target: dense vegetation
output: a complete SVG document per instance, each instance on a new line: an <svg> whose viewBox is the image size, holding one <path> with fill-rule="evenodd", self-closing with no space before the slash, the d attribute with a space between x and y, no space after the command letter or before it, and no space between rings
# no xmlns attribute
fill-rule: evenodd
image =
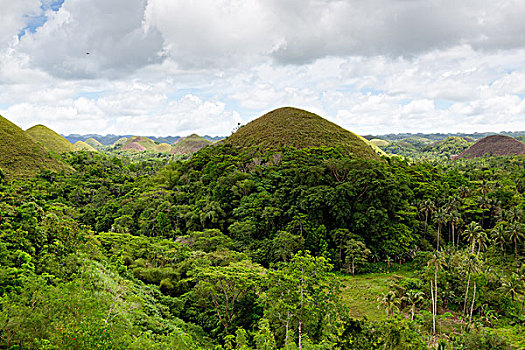
<svg viewBox="0 0 525 350"><path fill-rule="evenodd" d="M471 142L455 136L436 143L421 136L380 145L402 149L404 157L382 157L364 140L308 112L285 107L268 114L238 130L230 139L174 161L169 148L144 137L123 138L110 148L90 141L100 152L47 153L44 157L59 165L38 172L0 174L0 347L10 349L505 349L525 347L525 199L525 156L452 159ZM18 128L6 121L4 144L26 140L41 153L41 147ZM23 169L34 166L40 153L27 153L30 157L18 159ZM286 134L284 120L295 127ZM125 147L143 151L128 152Z"/></svg>
<svg viewBox="0 0 525 350"><path fill-rule="evenodd" d="M278 148L263 151L256 147L238 148L225 144L203 149L188 160L169 162L159 159L134 159L89 152L66 153L63 160L76 170L71 173L45 171L29 181L3 181L0 185L0 329L1 345L6 348L79 349L204 349L218 347L229 349L377 349L422 349L435 346L468 349L502 349L523 347L525 271L523 263L524 233L525 157L499 157L434 163L387 158L378 160L349 157L345 147ZM363 286L368 286L366 297L358 294Z"/></svg>

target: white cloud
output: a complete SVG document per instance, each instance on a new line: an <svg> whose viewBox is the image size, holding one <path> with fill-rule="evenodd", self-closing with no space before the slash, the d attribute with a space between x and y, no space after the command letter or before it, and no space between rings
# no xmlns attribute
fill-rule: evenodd
<svg viewBox="0 0 525 350"><path fill-rule="evenodd" d="M22 37L17 49L30 57L31 64L59 78L78 79L104 77L116 77L128 74L146 65L160 62L163 41L160 33L153 27L147 27L144 23L144 12L147 0L115 0L111 1L101 0L82 1L78 0L67 0L56 13L50 10L46 13L48 21L33 34L29 33Z"/></svg>
<svg viewBox="0 0 525 350"><path fill-rule="evenodd" d="M39 1L0 1L6 20L0 24L0 113L25 127L44 122L61 133L111 133L166 135L184 135L192 132L228 135L238 122L246 122L274 108L292 106L310 110L359 133L510 130L525 129L525 28L525 3L515 0L420 1L392 0L349 1L333 0L113 0L66 0L58 11L46 10L47 21L33 33L27 32L18 42L17 35L27 24L27 15L40 14Z"/></svg>
<svg viewBox="0 0 525 350"><path fill-rule="evenodd" d="M35 15L40 12L40 1L36 0L18 0L14 1L10 0L0 0L0 7L2 14L2 18L0 22L0 48L16 41L18 33L26 26L27 16Z"/></svg>

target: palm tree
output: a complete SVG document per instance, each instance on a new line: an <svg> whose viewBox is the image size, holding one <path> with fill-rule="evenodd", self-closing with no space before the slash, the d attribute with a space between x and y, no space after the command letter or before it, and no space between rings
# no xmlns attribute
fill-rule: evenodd
<svg viewBox="0 0 525 350"><path fill-rule="evenodd" d="M522 295L524 291L523 284L519 277L516 273L512 273L510 279L506 279L502 280L501 285L498 289L506 296L510 296L512 301L514 301Z"/></svg>
<svg viewBox="0 0 525 350"><path fill-rule="evenodd" d="M463 316L467 315L466 314L467 302L469 291L471 279L472 274L477 272L479 263L478 256L473 254L467 254L469 255L464 258L465 267L467 271L467 283L464 301L463 310ZM475 293L474 296L475 298Z"/></svg>
<svg viewBox="0 0 525 350"><path fill-rule="evenodd" d="M424 293L420 291L416 292L417 291L407 291L403 297L403 301L405 301L410 308L411 316L411 320L415 319L414 318L415 310L416 305L421 302L424 298Z"/></svg>
<svg viewBox="0 0 525 350"><path fill-rule="evenodd" d="M457 240L455 244L455 233L456 225L459 224L461 218L458 211L457 210L453 210L448 213L448 222L450 223L451 229L452 243L454 248L457 242Z"/></svg>
<svg viewBox="0 0 525 350"><path fill-rule="evenodd" d="M431 297L432 301L433 323L433 333L437 332L436 331L436 326L437 304L438 292L437 283L437 277L438 271L441 267L446 266L446 262L442 253L438 251L435 251L430 254L430 257L427 263L429 270L434 270L434 281L431 280Z"/></svg>
<svg viewBox="0 0 525 350"><path fill-rule="evenodd" d="M467 239L471 245L471 252L473 255L475 248L475 243L476 243L482 229L480 225L475 222L470 222L472 223L468 224L463 233L467 238Z"/></svg>
<svg viewBox="0 0 525 350"><path fill-rule="evenodd" d="M424 213L425 217L425 235L426 235L428 227L428 221L429 217L433 214L435 207L434 202L431 200L425 200L421 202L420 203L419 211Z"/></svg>
<svg viewBox="0 0 525 350"><path fill-rule="evenodd" d="M390 291L387 293L382 293L382 295L377 298L377 301L381 304L377 306L379 307L378 308L384 307L385 309L386 314L387 318L387 320L392 313L393 316L395 308L396 309L398 309L398 306L401 302L400 298L398 298L398 297L394 291Z"/></svg>
<svg viewBox="0 0 525 350"><path fill-rule="evenodd" d="M434 220L437 224L438 225L437 236L437 250L439 250L440 244L441 229L443 224L447 222L447 214L446 210L442 207L439 207L434 213Z"/></svg>
<svg viewBox="0 0 525 350"><path fill-rule="evenodd" d="M483 230L481 230L477 236L476 238L476 242L478 246L478 250L477 252L478 256L481 250L485 250L487 248L488 238L488 237L485 231Z"/></svg>
<svg viewBox="0 0 525 350"><path fill-rule="evenodd" d="M509 226L508 231L508 236L510 241L514 243L515 256L516 262L518 258L517 246L519 244L517 243L522 241L525 237L525 227L522 223L514 222Z"/></svg>
<svg viewBox="0 0 525 350"><path fill-rule="evenodd" d="M499 245L501 250L504 254L505 257L505 247L504 247L507 242L507 230L504 224L500 222L500 223L493 228L490 232L491 232L492 239Z"/></svg>
<svg viewBox="0 0 525 350"><path fill-rule="evenodd" d="M505 211L505 217L507 221L512 222L519 222L522 216L522 210L515 206L516 207L512 207Z"/></svg>

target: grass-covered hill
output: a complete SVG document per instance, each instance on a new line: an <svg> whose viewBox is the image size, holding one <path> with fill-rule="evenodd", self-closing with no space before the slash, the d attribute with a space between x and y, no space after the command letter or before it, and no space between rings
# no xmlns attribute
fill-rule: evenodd
<svg viewBox="0 0 525 350"><path fill-rule="evenodd" d="M82 141L78 141L75 144L75 148L76 146L77 150L81 151L98 152L95 148L86 142Z"/></svg>
<svg viewBox="0 0 525 350"><path fill-rule="evenodd" d="M378 147L384 147L389 145L390 143L388 141L380 139L374 138L376 139L371 139L369 142L374 145Z"/></svg>
<svg viewBox="0 0 525 350"><path fill-rule="evenodd" d="M135 136L128 138L122 148L122 150L129 151L140 151L153 150L155 146L155 142L150 139L146 137L138 136Z"/></svg>
<svg viewBox="0 0 525 350"><path fill-rule="evenodd" d="M209 141L200 136L195 134L190 135L181 139L173 145L172 150L172 154L191 154L196 152L207 146L213 143Z"/></svg>
<svg viewBox="0 0 525 350"><path fill-rule="evenodd" d="M128 138L124 137L122 137L114 142L111 146L112 149L121 149L127 142Z"/></svg>
<svg viewBox="0 0 525 350"><path fill-rule="evenodd" d="M324 146L331 147L341 146L347 149L349 153L359 157L371 159L379 159L378 152L374 150L367 140L315 114L300 109L289 107L283 107L270 112L254 120L242 127L224 141L236 147L277 148L287 146L297 148L320 147Z"/></svg>
<svg viewBox="0 0 525 350"><path fill-rule="evenodd" d="M99 149L105 146L97 140L93 138L89 138L84 141L81 142L84 142L90 146L95 149Z"/></svg>
<svg viewBox="0 0 525 350"><path fill-rule="evenodd" d="M36 125L26 130L26 133L45 148L56 152L60 154L68 152L76 151L76 147L63 137L54 131L43 125Z"/></svg>
<svg viewBox="0 0 525 350"><path fill-rule="evenodd" d="M155 147L153 149L154 152L159 153L168 153L172 151L172 146L166 143L160 143L162 144L155 145Z"/></svg>
<svg viewBox="0 0 525 350"><path fill-rule="evenodd" d="M525 154L525 144L512 137L503 135L491 135L480 140L460 154L457 158L472 158L481 157L485 155L499 156L518 155Z"/></svg>
<svg viewBox="0 0 525 350"><path fill-rule="evenodd" d="M463 137L453 136L427 146L422 149L422 152L426 153L430 153L437 156L445 156L450 157L458 155L471 146L473 142Z"/></svg>
<svg viewBox="0 0 525 350"><path fill-rule="evenodd" d="M69 169L65 164L56 159L23 130L0 115L0 168L8 179L12 179L18 177L28 177L36 175L40 170L47 169L57 171Z"/></svg>

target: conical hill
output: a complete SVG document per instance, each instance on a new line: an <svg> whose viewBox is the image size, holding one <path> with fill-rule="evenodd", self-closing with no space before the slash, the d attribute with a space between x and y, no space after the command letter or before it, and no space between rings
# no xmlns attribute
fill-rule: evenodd
<svg viewBox="0 0 525 350"><path fill-rule="evenodd" d="M57 171L70 169L69 167L55 158L23 130L8 120L0 116L0 168L8 179L19 178L25 178L33 176L43 169L47 169Z"/></svg>
<svg viewBox="0 0 525 350"><path fill-rule="evenodd" d="M283 107L270 112L250 122L238 130L223 142L238 147L276 148L287 146L298 148L317 147L332 147L341 146L347 149L349 153L359 157L371 159L379 159L378 151L374 150L369 142L363 138L315 114L300 109L289 107Z"/></svg>
<svg viewBox="0 0 525 350"><path fill-rule="evenodd" d="M75 151L77 150L75 146L68 141L63 137L54 131L43 125L36 125L25 131L30 136L37 142L41 144L46 149L54 151L60 154L63 153Z"/></svg>
<svg viewBox="0 0 525 350"><path fill-rule="evenodd" d="M172 154L192 154L209 145L213 143L196 134L192 134L179 140L173 145L172 150Z"/></svg>
<svg viewBox="0 0 525 350"><path fill-rule="evenodd" d="M78 141L74 144L78 151L99 152L95 148L86 142L82 141Z"/></svg>
<svg viewBox="0 0 525 350"><path fill-rule="evenodd" d="M99 149L104 147L104 145L97 140L93 138L89 138L86 140L82 142L84 142L90 146L95 149Z"/></svg>
<svg viewBox="0 0 525 350"><path fill-rule="evenodd" d="M457 158L472 158L481 157L485 155L494 156L504 156L525 154L525 144L509 136L501 135L490 135L478 141L473 145L461 153Z"/></svg>

